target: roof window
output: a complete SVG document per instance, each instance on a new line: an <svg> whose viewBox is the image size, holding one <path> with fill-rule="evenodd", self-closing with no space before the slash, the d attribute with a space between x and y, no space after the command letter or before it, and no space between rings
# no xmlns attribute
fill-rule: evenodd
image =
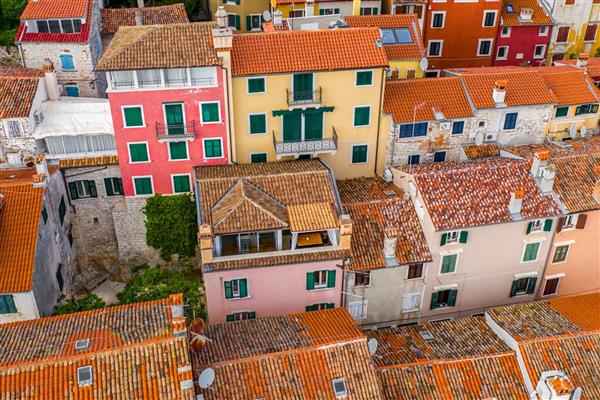
<svg viewBox="0 0 600 400"><path fill-rule="evenodd" d="M433 340L433 336L431 332L427 330L422 330L424 331L419 331L419 333L424 340L429 341Z"/></svg>
<svg viewBox="0 0 600 400"><path fill-rule="evenodd" d="M343 398L347 397L347 391L344 378L337 378L339 379L334 379L332 382L334 391L336 398Z"/></svg>
<svg viewBox="0 0 600 400"><path fill-rule="evenodd" d="M92 384L93 380L93 374L92 367L90 366L83 366L85 367L80 367L77 369L77 373L78 385L81 387L88 386Z"/></svg>
<svg viewBox="0 0 600 400"><path fill-rule="evenodd" d="M77 340L75 343L75 350L83 350L89 348L90 341L91 340L86 338L86 339Z"/></svg>

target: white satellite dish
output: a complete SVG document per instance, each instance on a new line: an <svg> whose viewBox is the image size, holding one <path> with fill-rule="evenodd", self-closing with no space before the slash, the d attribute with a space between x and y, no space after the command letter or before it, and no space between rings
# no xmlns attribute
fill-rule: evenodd
<svg viewBox="0 0 600 400"><path fill-rule="evenodd" d="M420 65L419 63L420 68L422 71L426 71L428 68L428 59L424 57L420 60Z"/></svg>
<svg viewBox="0 0 600 400"><path fill-rule="evenodd" d="M580 135L581 137L585 137L587 133L587 129L585 125L583 125L580 129Z"/></svg>
<svg viewBox="0 0 600 400"><path fill-rule="evenodd" d="M575 138L576 137L577 129L575 123L572 123L569 128L569 135L571 138Z"/></svg>
<svg viewBox="0 0 600 400"><path fill-rule="evenodd" d="M418 191L416 186L414 182L410 181L408 184L408 191L409 193L412 197L416 196L416 195Z"/></svg>
<svg viewBox="0 0 600 400"><path fill-rule="evenodd" d="M377 350L378 346L378 342L375 338L371 338L368 342L368 348L371 355L375 355L374 354Z"/></svg>
<svg viewBox="0 0 600 400"><path fill-rule="evenodd" d="M484 139L484 135L480 132L478 132L475 137L475 144L478 146L482 144Z"/></svg>
<svg viewBox="0 0 600 400"><path fill-rule="evenodd" d="M581 387L577 387L574 391L572 396L572 400L579 400L581 399L582 391Z"/></svg>
<svg viewBox="0 0 600 400"><path fill-rule="evenodd" d="M205 389L211 386L215 379L215 371L211 368L205 368L200 374L198 380L198 384L200 388Z"/></svg>
<svg viewBox="0 0 600 400"><path fill-rule="evenodd" d="M267 10L265 10L262 15L262 16L265 22L266 20L267 22L271 20L271 13Z"/></svg>

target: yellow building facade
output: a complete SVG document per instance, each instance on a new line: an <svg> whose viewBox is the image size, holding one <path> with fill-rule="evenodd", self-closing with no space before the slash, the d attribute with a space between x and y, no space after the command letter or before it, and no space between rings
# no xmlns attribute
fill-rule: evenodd
<svg viewBox="0 0 600 400"><path fill-rule="evenodd" d="M216 20L216 13L219 6L223 6L228 15L228 24L234 31L239 33L255 31L262 31L262 16L265 11L269 11L270 7L270 0L233 0L229 1L217 0L208 0L211 19Z"/></svg>
<svg viewBox="0 0 600 400"><path fill-rule="evenodd" d="M547 65L554 61L561 59L574 59L581 53L586 53L596 57L600 57L600 8L600 4L590 1L577 1L576 3L570 4L559 2L553 7L546 3L547 10L553 10L552 14L555 24L553 28L551 44L548 52ZM543 4L548 2L548 0L542 0Z"/></svg>

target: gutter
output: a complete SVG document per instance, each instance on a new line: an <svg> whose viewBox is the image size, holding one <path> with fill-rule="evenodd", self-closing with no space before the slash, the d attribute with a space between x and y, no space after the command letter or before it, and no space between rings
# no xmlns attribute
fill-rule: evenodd
<svg viewBox="0 0 600 400"><path fill-rule="evenodd" d="M381 85L379 102L378 115L377 133L376 138L376 149L374 171L374 175L377 176L377 171L379 151L381 122L383 108L382 107L382 101L384 93L385 84L384 76L385 72L383 68L381 71Z"/></svg>
<svg viewBox="0 0 600 400"><path fill-rule="evenodd" d="M232 133L233 129L231 123L231 121L233 110L230 93L230 82L232 79L230 68L226 67L222 65L222 67L225 72L225 87L227 106L227 121L228 127L229 145L228 147L229 159L231 163L236 163L235 146L235 142Z"/></svg>

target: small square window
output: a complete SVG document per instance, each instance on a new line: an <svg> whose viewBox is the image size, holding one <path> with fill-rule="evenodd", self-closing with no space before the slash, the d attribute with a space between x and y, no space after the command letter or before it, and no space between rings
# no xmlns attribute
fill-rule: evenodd
<svg viewBox="0 0 600 400"><path fill-rule="evenodd" d="M507 59L508 53L508 46L499 46L497 50L497 54L496 59L500 60L504 60Z"/></svg>
<svg viewBox="0 0 600 400"><path fill-rule="evenodd" d="M502 26L501 33L501 37L510 37L511 31L511 27L505 27L507 26L503 27Z"/></svg>
<svg viewBox="0 0 600 400"><path fill-rule="evenodd" d="M365 286L369 286L370 284L370 278L371 276L370 271L358 271L355 273L355 277L354 286L356 287Z"/></svg>
<svg viewBox="0 0 600 400"><path fill-rule="evenodd" d="M93 382L93 374L92 367L90 366L85 366L83 367L79 367L77 370L78 385L81 387L88 386L92 384Z"/></svg>
<svg viewBox="0 0 600 400"><path fill-rule="evenodd" d="M368 146L366 145L353 145L352 148L352 164L366 163L367 162L368 154Z"/></svg>
<svg viewBox="0 0 600 400"><path fill-rule="evenodd" d="M548 32L548 26L540 26L539 31L539 36L547 36Z"/></svg>
<svg viewBox="0 0 600 400"><path fill-rule="evenodd" d="M334 379L332 382L336 398L342 398L347 397L347 391L345 381L342 377L338 379Z"/></svg>
<svg viewBox="0 0 600 400"><path fill-rule="evenodd" d="M134 182L135 194L139 196L140 195L149 195L153 194L152 179L149 177L134 177L133 180Z"/></svg>
<svg viewBox="0 0 600 400"><path fill-rule="evenodd" d="M537 279L536 277L527 277L514 280L511 287L511 292L510 297L518 296L528 294L533 294L536 285Z"/></svg>
<svg viewBox="0 0 600 400"><path fill-rule="evenodd" d="M417 279L422 277L423 275L423 265L424 264L421 263L417 264L413 264L409 265L408 270L407 279Z"/></svg>
<svg viewBox="0 0 600 400"><path fill-rule="evenodd" d="M487 56L491 55L492 45L492 40L490 39L480 39L479 43L478 52L477 56Z"/></svg>
<svg viewBox="0 0 600 400"><path fill-rule="evenodd" d="M446 244L454 243L458 242L460 234L460 231L449 231L451 232L447 232L446 239Z"/></svg>
<svg viewBox="0 0 600 400"><path fill-rule="evenodd" d="M173 183L173 189L175 193L187 193L191 191L190 186L190 177L187 175L178 175L172 177Z"/></svg>
<svg viewBox="0 0 600 400"><path fill-rule="evenodd" d="M441 162L445 161L446 157L446 151L436 151L434 154L434 162Z"/></svg>
<svg viewBox="0 0 600 400"><path fill-rule="evenodd" d="M75 350L83 350L89 348L90 341L91 340L86 338L86 339L77 340L75 343Z"/></svg>
<svg viewBox="0 0 600 400"><path fill-rule="evenodd" d="M420 155L416 154L417 155L410 155L408 158L408 164L411 165L419 164L420 160Z"/></svg>
<svg viewBox="0 0 600 400"><path fill-rule="evenodd" d="M460 134L464 132L464 121L454 121L452 125L452 134Z"/></svg>
<svg viewBox="0 0 600 400"><path fill-rule="evenodd" d="M354 110L354 126L358 127L359 126L368 126L370 123L370 115L371 107L369 106L363 106L361 107L355 107Z"/></svg>
<svg viewBox="0 0 600 400"><path fill-rule="evenodd" d="M265 91L265 78L248 78L247 82L248 88L248 93L264 93Z"/></svg>
<svg viewBox="0 0 600 400"><path fill-rule="evenodd" d="M171 142L167 145L169 145L169 160L188 160L187 142L183 141L181 142Z"/></svg>
<svg viewBox="0 0 600 400"><path fill-rule="evenodd" d="M263 163L267 162L267 153L253 153L255 154L251 154L251 163Z"/></svg>
<svg viewBox="0 0 600 400"><path fill-rule="evenodd" d="M563 229L568 228L572 228L576 225L577 221L577 214L572 214L565 216L563 221L562 228Z"/></svg>
<svg viewBox="0 0 600 400"><path fill-rule="evenodd" d="M569 107L567 106L563 107L558 107L555 112L555 117L563 117L568 115Z"/></svg>
<svg viewBox="0 0 600 400"><path fill-rule="evenodd" d="M144 126L143 114L141 106L132 106L128 107L123 107L123 112L124 126L128 128L131 127L140 127Z"/></svg>
<svg viewBox="0 0 600 400"><path fill-rule="evenodd" d="M534 243L530 243L526 244L525 249L523 256L522 262L528 262L535 261L537 260L541 242L536 242Z"/></svg>
<svg viewBox="0 0 600 400"><path fill-rule="evenodd" d="M453 254L449 255L446 255L442 256L441 270L440 274L454 273L456 271L456 267L458 256L457 254Z"/></svg>
<svg viewBox="0 0 600 400"><path fill-rule="evenodd" d="M327 279L328 271L324 270L320 270L322 271L317 271L313 272L314 282L314 288L323 288L327 287Z"/></svg>
<svg viewBox="0 0 600 400"><path fill-rule="evenodd" d="M373 77L373 72L371 71L358 71L356 74L356 86L368 86L372 85Z"/></svg>
<svg viewBox="0 0 600 400"><path fill-rule="evenodd" d="M266 114L253 114L249 116L249 128L250 134L262 134L267 132L266 127Z"/></svg>
<svg viewBox="0 0 600 400"><path fill-rule="evenodd" d="M562 246L557 246L555 249L553 258L552 262L555 263L560 263L566 261L570 245L564 245Z"/></svg>
<svg viewBox="0 0 600 400"><path fill-rule="evenodd" d="M534 58L543 58L545 53L546 47L545 45L536 45L534 51Z"/></svg>
<svg viewBox="0 0 600 400"><path fill-rule="evenodd" d="M213 103L201 103L201 123L213 123L220 122L220 114L219 105L218 101Z"/></svg>
<svg viewBox="0 0 600 400"><path fill-rule="evenodd" d="M149 158L147 144L145 143L129 143L130 163L144 162L148 162Z"/></svg>
<svg viewBox="0 0 600 400"><path fill-rule="evenodd" d="M65 85L65 92L68 97L79 97L80 95L79 89L77 85L70 84L72 85Z"/></svg>
<svg viewBox="0 0 600 400"><path fill-rule="evenodd" d="M223 156L222 145L221 138L217 139L205 139L203 143L204 145L204 152L205 158L219 158Z"/></svg>
<svg viewBox="0 0 600 400"><path fill-rule="evenodd" d="M552 279L548 279L546 282L543 294L543 296L547 296L552 295L557 293L557 289L560 279L561 278L554 278Z"/></svg>
<svg viewBox="0 0 600 400"><path fill-rule="evenodd" d="M433 57L437 57L441 56L442 46L442 42L440 41L429 41L428 51L428 55Z"/></svg>

